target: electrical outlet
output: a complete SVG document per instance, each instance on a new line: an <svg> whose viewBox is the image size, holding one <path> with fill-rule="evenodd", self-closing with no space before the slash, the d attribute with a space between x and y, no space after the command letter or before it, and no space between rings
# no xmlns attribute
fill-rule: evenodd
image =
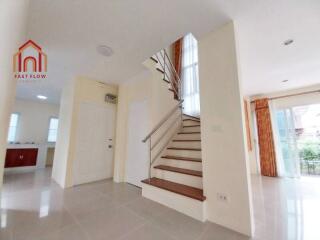
<svg viewBox="0 0 320 240"><path fill-rule="evenodd" d="M222 193L217 193L217 199L222 202L228 202L228 200L229 200L227 195Z"/></svg>

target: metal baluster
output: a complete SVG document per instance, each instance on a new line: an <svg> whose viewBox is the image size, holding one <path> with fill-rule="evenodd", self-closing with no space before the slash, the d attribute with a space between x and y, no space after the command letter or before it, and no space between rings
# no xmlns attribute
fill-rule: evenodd
<svg viewBox="0 0 320 240"><path fill-rule="evenodd" d="M166 79L166 58L165 53L164 56L164 79ZM166 80L169 80L170 82L170 77L169 79Z"/></svg>
<svg viewBox="0 0 320 240"><path fill-rule="evenodd" d="M150 135L149 142L149 174L148 172L149 178L149 183L151 180L151 168L152 166L151 167L152 163L152 159L151 148L152 148L151 144L152 146L151 141L152 137Z"/></svg>
<svg viewBox="0 0 320 240"><path fill-rule="evenodd" d="M183 105L181 105L180 108L181 124L181 128L183 128Z"/></svg>

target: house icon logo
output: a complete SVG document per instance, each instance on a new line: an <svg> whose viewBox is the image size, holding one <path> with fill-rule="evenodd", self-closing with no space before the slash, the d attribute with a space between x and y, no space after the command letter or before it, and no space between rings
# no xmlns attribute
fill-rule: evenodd
<svg viewBox="0 0 320 240"><path fill-rule="evenodd" d="M18 52L14 54L13 59L13 66L14 78L25 81L31 80L35 80L44 79L47 77L47 55L43 52L41 47L31 40L29 40L19 48Z"/></svg>

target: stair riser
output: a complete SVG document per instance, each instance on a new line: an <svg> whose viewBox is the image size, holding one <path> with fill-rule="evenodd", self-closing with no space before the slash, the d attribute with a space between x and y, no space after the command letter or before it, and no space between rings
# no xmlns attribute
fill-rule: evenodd
<svg viewBox="0 0 320 240"><path fill-rule="evenodd" d="M177 134L174 138L174 139L187 140L193 139L198 140L202 139L201 138L201 135L197 133L198 134Z"/></svg>
<svg viewBox="0 0 320 240"><path fill-rule="evenodd" d="M142 184L142 196L157 202L175 210L185 214L198 220L203 222L206 220L205 215L205 202L200 201L178 194L165 190L146 184Z"/></svg>
<svg viewBox="0 0 320 240"><path fill-rule="evenodd" d="M169 146L172 147L190 148L201 148L201 142L171 142Z"/></svg>
<svg viewBox="0 0 320 240"><path fill-rule="evenodd" d="M173 172L168 171L159 169L154 169L153 173L155 174L153 176L158 178L186 185L202 189L203 188L202 183L202 178L200 177Z"/></svg>
<svg viewBox="0 0 320 240"><path fill-rule="evenodd" d="M194 127L184 127L182 128L182 132L200 132L201 131L200 126L196 126Z"/></svg>
<svg viewBox="0 0 320 240"><path fill-rule="evenodd" d="M173 150L167 149L165 155L178 156L184 157L201 158L201 151L197 151L183 150Z"/></svg>
<svg viewBox="0 0 320 240"><path fill-rule="evenodd" d="M173 167L183 168L188 169L199 171L202 171L202 163L200 162L196 162L186 161L170 159L165 159L161 158L158 162L159 164L166 165Z"/></svg>
<svg viewBox="0 0 320 240"><path fill-rule="evenodd" d="M183 121L183 126L187 126L200 125L200 122L196 121Z"/></svg>

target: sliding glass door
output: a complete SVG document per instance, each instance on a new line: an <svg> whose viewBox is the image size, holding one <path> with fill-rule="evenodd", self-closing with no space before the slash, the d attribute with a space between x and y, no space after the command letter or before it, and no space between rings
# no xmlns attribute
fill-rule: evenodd
<svg viewBox="0 0 320 240"><path fill-rule="evenodd" d="M320 104L315 104L289 107L285 108L277 106L273 104L272 114L273 114L273 129L277 155L277 167L279 176L298 177L301 175L320 175Z"/></svg>

